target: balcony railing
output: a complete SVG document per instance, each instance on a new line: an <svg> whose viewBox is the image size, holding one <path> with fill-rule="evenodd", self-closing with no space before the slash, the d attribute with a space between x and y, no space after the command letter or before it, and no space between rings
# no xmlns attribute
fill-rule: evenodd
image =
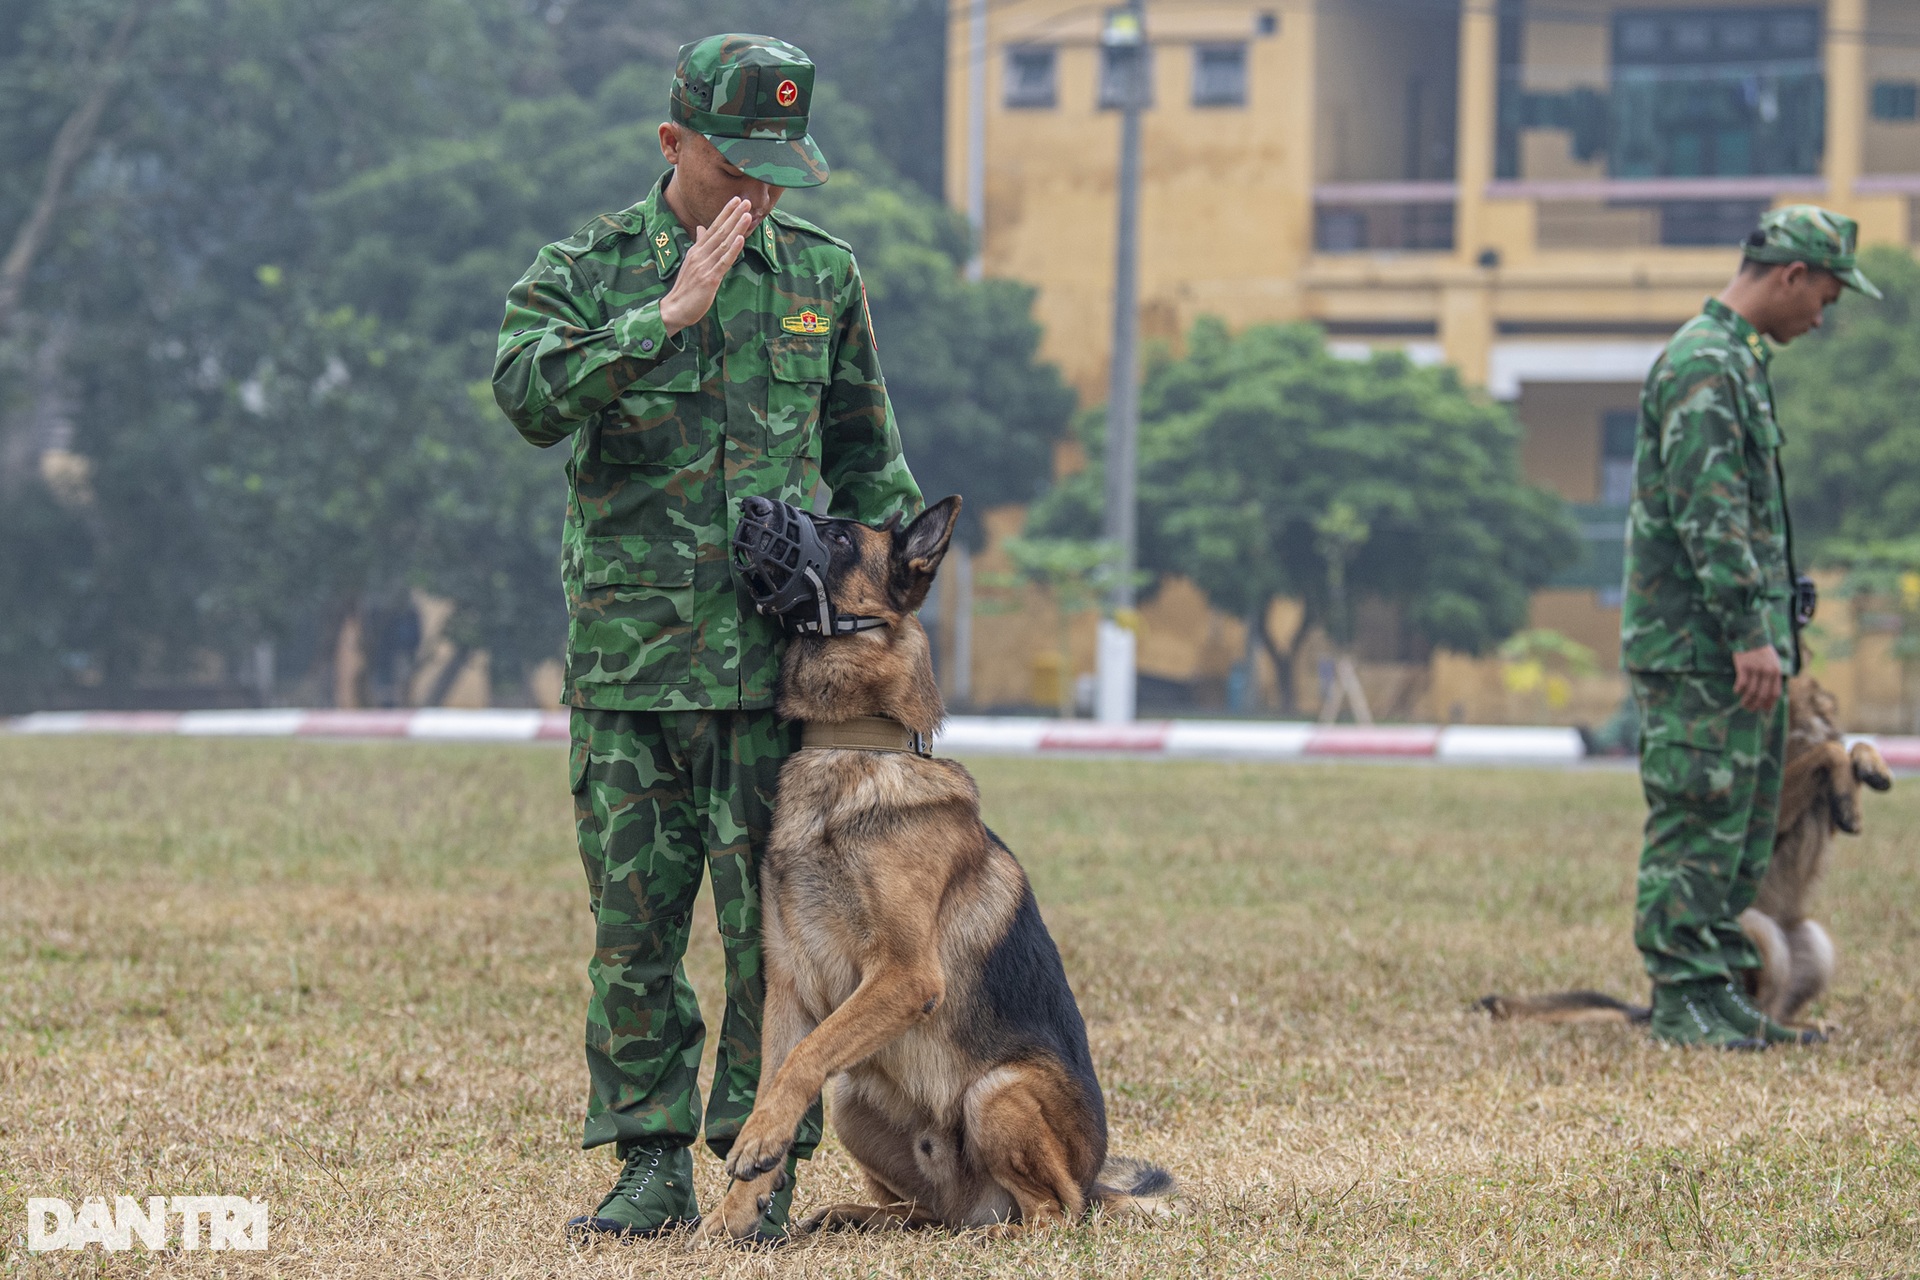
<svg viewBox="0 0 1920 1280"><path fill-rule="evenodd" d="M1512 178L1489 181L1483 194L1490 200L1533 201L1537 207L1537 246L1545 250L1674 247L1729 247L1744 238L1767 208L1785 198L1824 199L1830 186L1823 176L1770 175L1756 176L1670 178ZM1318 252L1449 251L1455 246L1454 213L1462 188L1452 181L1352 181L1320 183L1312 190L1316 214L1315 247ZM1878 174L1859 178L1856 189L1863 194L1920 195L1920 174Z"/></svg>
<svg viewBox="0 0 1920 1280"><path fill-rule="evenodd" d="M1319 184L1315 189L1315 248L1322 253L1369 252L1448 252L1454 247L1455 208L1459 190L1457 183L1442 181L1388 181L1384 182L1346 182Z"/></svg>

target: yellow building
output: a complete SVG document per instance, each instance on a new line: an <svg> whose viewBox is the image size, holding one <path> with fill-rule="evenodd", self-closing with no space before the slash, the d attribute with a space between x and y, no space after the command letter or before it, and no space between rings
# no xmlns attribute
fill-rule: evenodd
<svg viewBox="0 0 1920 1280"><path fill-rule="evenodd" d="M1619 545L1638 385L1665 338L1732 274L1736 245L1767 206L1813 200L1860 219L1865 243L1912 244L1920 235L1920 0L1680 0L1303 0L1233 3L1146 0L1154 101L1144 120L1140 285L1143 336L1175 342L1198 315L1216 314L1232 325L1312 319L1340 350L1402 347L1417 360L1448 361L1518 414L1526 473L1576 504L1590 540L1588 562L1536 599L1535 620L1589 644L1607 669L1616 661ZM1105 7L1076 0L953 0L949 36L947 183L951 201L981 221L983 271L1036 283L1047 348L1089 404L1106 399L1119 116L1101 107ZM1461 708L1436 689L1420 709L1441 718Z"/></svg>

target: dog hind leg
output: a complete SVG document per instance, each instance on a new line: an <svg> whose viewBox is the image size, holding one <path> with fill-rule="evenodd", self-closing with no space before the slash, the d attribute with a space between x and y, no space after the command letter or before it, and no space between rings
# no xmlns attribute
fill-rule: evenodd
<svg viewBox="0 0 1920 1280"><path fill-rule="evenodd" d="M931 1208L882 1179L855 1154L856 1163L860 1163L871 1203L839 1202L813 1213L796 1230L803 1235L825 1230L916 1230L942 1225L943 1219ZM844 1131L844 1117L840 1098L836 1098L836 1128Z"/></svg>
<svg viewBox="0 0 1920 1280"><path fill-rule="evenodd" d="M871 1204L841 1203L814 1213L800 1229L804 1232L826 1229L912 1229L943 1224L943 1211L952 1200L960 1174L952 1161L953 1138L933 1131L931 1123L903 1125L897 1116L871 1102L856 1085L843 1076L835 1085L832 1098L833 1125L841 1143L863 1173Z"/></svg>
<svg viewBox="0 0 1920 1280"><path fill-rule="evenodd" d="M1072 1170L1069 1144L1055 1128L1045 1094L1058 1092L1031 1078L1028 1068L998 1068L974 1084L966 1096L967 1142L976 1160L1013 1199L1023 1228L1059 1225L1078 1217L1084 1206L1081 1183Z"/></svg>
<svg viewBox="0 0 1920 1280"><path fill-rule="evenodd" d="M1774 1021L1783 1021L1785 1002L1793 984L1794 957L1786 935L1777 922L1757 909L1749 908L1740 915L1738 923L1761 957L1761 966L1752 981L1751 995L1758 1008Z"/></svg>
<svg viewBox="0 0 1920 1280"><path fill-rule="evenodd" d="M1796 1017L1806 1005L1823 994L1829 985L1835 965L1834 947L1826 931L1815 921L1803 920L1785 935L1792 958L1791 981L1784 996L1779 1021L1786 1022Z"/></svg>
<svg viewBox="0 0 1920 1280"><path fill-rule="evenodd" d="M845 1229L860 1230L916 1230L940 1226L944 1221L937 1215L912 1201L893 1201L871 1205L844 1203L830 1206L813 1214L797 1229L799 1234ZM883 1193L874 1195L876 1200L887 1200Z"/></svg>

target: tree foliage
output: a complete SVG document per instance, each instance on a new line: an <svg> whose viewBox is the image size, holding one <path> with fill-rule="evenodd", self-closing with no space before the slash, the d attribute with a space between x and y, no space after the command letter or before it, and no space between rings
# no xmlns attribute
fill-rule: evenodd
<svg viewBox="0 0 1920 1280"><path fill-rule="evenodd" d="M1558 498L1520 479L1517 426L1506 410L1464 390L1451 368L1418 368L1400 353L1380 353L1363 362L1334 358L1311 325L1253 327L1235 337L1217 320L1203 319L1192 329L1184 359L1156 358L1143 387L1139 486L1142 566L1191 577L1215 605L1250 619L1280 670L1289 711L1292 658L1306 633L1333 620L1339 591L1393 602L1418 641L1471 653L1482 653L1525 624L1529 593L1576 553L1576 536ZM1103 489L1100 423L1090 414L1082 422L1092 464L1052 492L1035 515L1038 531L1088 536L1099 530ZM1282 596L1301 601L1304 616L1291 638L1267 634L1268 606Z"/></svg>
<svg viewBox="0 0 1920 1280"><path fill-rule="evenodd" d="M1006 540L1001 548L1014 567L1012 573L985 575L980 584L990 588L1017 588L1030 585L1044 589L1051 597L1055 612L1056 702L1061 717L1072 715L1075 693L1072 679L1072 622L1077 616L1095 608L1112 585L1115 554L1113 543L1069 538L1015 537Z"/></svg>
<svg viewBox="0 0 1920 1280"><path fill-rule="evenodd" d="M947 210L858 176L817 192L826 209L815 217L856 246L869 289L876 334L908 460L929 501L957 492L966 498L959 531L963 542L977 550L984 544L983 514L994 506L1031 501L1041 495L1052 473L1052 448L1073 413L1075 398L1055 367L1036 358L1042 333L1031 312L1033 289L1016 281L990 280L968 285L954 270L966 251L964 228Z"/></svg>
<svg viewBox="0 0 1920 1280"><path fill-rule="evenodd" d="M1786 444L1783 459L1799 560L1810 565L1830 558L1840 542L1863 543L1904 536L1920 527L1920 418L1914 411L1920 400L1920 265L1905 251L1881 246L1862 255L1862 267L1887 296L1878 302L1850 293L1829 312L1824 326L1781 352L1772 368Z"/></svg>
<svg viewBox="0 0 1920 1280"><path fill-rule="evenodd" d="M456 639L491 650L503 681L559 650L564 636L556 563L564 494L561 451L532 451L501 421L485 391L504 294L542 244L642 197L663 167L655 138L678 45L718 29L768 29L815 51L822 68L813 127L836 169L826 189L790 194L791 207L851 241L860 257L910 459L929 490L966 492L971 508L1026 497L1073 405L1056 372L1038 363L1030 293L1012 282L964 283L965 228L919 184L938 181L939 106L944 14L932 0L856 0L804 8L758 0L418 0L402 5L379 0L21 0L0 15L0 245L27 221L57 135L96 84L106 41L132 5L143 9L97 127L26 277L17 323L0 337L0 491L0 554L14 560L31 548L43 567L0 580L0 652L39 655L0 674L0 700L33 701L59 673L81 667L110 688L274 642L294 673L322 661L341 618L417 587L454 598ZM89 474L63 501L40 481L31 460L50 443L84 457ZM53 397L33 372L55 369Z"/></svg>

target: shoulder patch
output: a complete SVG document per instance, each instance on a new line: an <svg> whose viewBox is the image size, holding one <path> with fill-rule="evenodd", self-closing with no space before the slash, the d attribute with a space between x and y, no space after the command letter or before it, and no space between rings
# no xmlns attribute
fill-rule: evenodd
<svg viewBox="0 0 1920 1280"><path fill-rule="evenodd" d="M618 236L640 233L644 228L634 209L597 215L581 227L567 240L560 243L570 246L578 245L582 252L591 250Z"/></svg>
<svg viewBox="0 0 1920 1280"><path fill-rule="evenodd" d="M776 207L769 216L775 222L783 228L795 231L815 237L839 248L851 255L853 251L851 245L825 231L811 222Z"/></svg>
<svg viewBox="0 0 1920 1280"><path fill-rule="evenodd" d="M1691 325L1682 328L1669 343L1664 354L1669 365L1685 362L1704 361L1725 366L1748 354L1736 339L1719 326L1710 324L1697 326Z"/></svg>

